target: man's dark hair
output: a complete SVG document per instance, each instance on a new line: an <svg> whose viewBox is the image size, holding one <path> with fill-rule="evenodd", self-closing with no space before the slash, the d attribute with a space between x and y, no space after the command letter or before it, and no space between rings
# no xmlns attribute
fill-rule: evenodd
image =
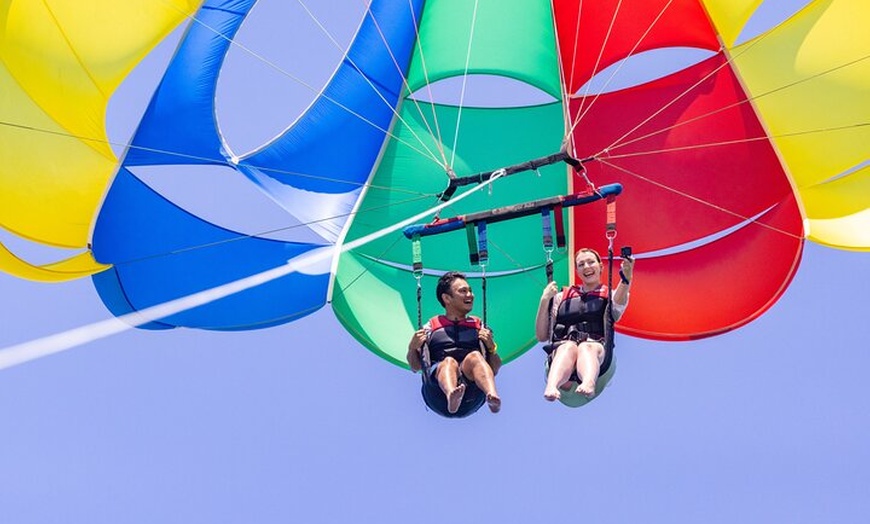
<svg viewBox="0 0 870 524"><path fill-rule="evenodd" d="M450 294L453 281L459 279L467 280L466 276L462 273L457 271L450 271L441 276L436 287L436 297L441 306L445 306L442 297L444 293Z"/></svg>

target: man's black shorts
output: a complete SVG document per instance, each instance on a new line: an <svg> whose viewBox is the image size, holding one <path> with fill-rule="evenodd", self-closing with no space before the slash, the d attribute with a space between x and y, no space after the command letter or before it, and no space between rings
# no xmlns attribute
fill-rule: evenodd
<svg viewBox="0 0 870 524"><path fill-rule="evenodd" d="M466 389L461 403L457 412L452 414L447 411L447 400L446 396L441 389L436 378L436 372L438 368L438 362L429 367L428 373L429 373L428 379L423 381L422 390L422 394L425 404L433 411L445 417L452 418L462 418L474 413L484 405L486 401L486 395L473 381L467 379L460 374L460 381L466 385Z"/></svg>

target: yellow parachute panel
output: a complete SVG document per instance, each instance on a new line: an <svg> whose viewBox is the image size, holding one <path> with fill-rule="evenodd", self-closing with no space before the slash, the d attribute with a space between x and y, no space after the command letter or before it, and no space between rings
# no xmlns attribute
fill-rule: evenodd
<svg viewBox="0 0 870 524"><path fill-rule="evenodd" d="M91 223L105 188L115 168L117 160L108 142L105 126L106 109L111 95L137 63L197 7L200 2L191 0L129 0L122 2L111 0L61 1L0 0L0 159L0 226L24 238L43 244L80 249L86 247ZM32 266L10 254L0 257L0 269L28 278L31 270L41 274L47 267ZM73 273L92 273L104 268L89 257L76 257ZM70 273L68 264L59 262L62 272Z"/></svg>
<svg viewBox="0 0 870 524"><path fill-rule="evenodd" d="M37 266L31 264L18 258L0 243L0 267L18 277L41 282L61 282L87 276L109 267L96 262L89 251L58 262Z"/></svg>
<svg viewBox="0 0 870 524"><path fill-rule="evenodd" d="M870 18L870 3L860 0L828 0L815 2L778 27L732 50L734 63L767 127L801 196L805 212L811 223L819 221L811 237L820 243L854 249L870 247L866 239L870 224L866 210L870 205L870 191L866 191L866 175L856 174L841 176L867 162L870 139L870 41L864 22ZM832 214L848 218L842 227L836 227L830 222ZM836 194L840 198L848 197L846 202L832 198ZM830 190L825 188L826 184L836 184Z"/></svg>
<svg viewBox="0 0 870 524"><path fill-rule="evenodd" d="M763 0L702 0L708 14L726 46L729 47L733 46L741 31L756 9L762 4Z"/></svg>
<svg viewBox="0 0 870 524"><path fill-rule="evenodd" d="M870 167L865 167L841 178L801 190L802 195L805 200L806 212L810 219L809 238L821 244L839 248L865 251L870 250L870 211L867 204L867 195L870 195Z"/></svg>

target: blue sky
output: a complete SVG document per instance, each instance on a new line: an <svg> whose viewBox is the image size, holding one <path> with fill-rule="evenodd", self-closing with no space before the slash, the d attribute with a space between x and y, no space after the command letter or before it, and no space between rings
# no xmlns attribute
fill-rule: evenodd
<svg viewBox="0 0 870 524"><path fill-rule="evenodd" d="M329 308L289 325L254 332L220 333L186 330L155 332L133 330L0 372L0 521L16 524L366 522L543 522L569 519L604 522L865 522L870 512L870 411L866 406L866 370L870 368L866 298L870 288L867 254L838 251L807 243L800 269L785 295L762 318L732 333L691 343L659 343L623 336L617 342L618 373L605 395L577 411L543 401L543 354L537 347L503 369L498 379L504 405L498 416L482 411L469 419L448 422L426 411L419 396L419 377L374 357L339 327ZM0 276L0 348L108 318L89 280L48 286ZM765 271L762 259L745 272ZM112 125L131 127L121 114Z"/></svg>

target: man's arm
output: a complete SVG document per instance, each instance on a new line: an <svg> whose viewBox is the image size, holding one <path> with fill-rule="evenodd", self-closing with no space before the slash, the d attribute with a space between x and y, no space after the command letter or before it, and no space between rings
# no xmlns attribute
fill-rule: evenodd
<svg viewBox="0 0 870 524"><path fill-rule="evenodd" d="M426 341L426 333L424 329L420 329L414 333L409 343L406 359L412 371L416 373L422 369L421 354L421 349Z"/></svg>
<svg viewBox="0 0 870 524"><path fill-rule="evenodd" d="M486 360L492 370L494 375L497 374L498 370L502 365L502 361L500 357L497 353L497 346L492 335L492 331L484 327L479 330L478 337L484 350Z"/></svg>

